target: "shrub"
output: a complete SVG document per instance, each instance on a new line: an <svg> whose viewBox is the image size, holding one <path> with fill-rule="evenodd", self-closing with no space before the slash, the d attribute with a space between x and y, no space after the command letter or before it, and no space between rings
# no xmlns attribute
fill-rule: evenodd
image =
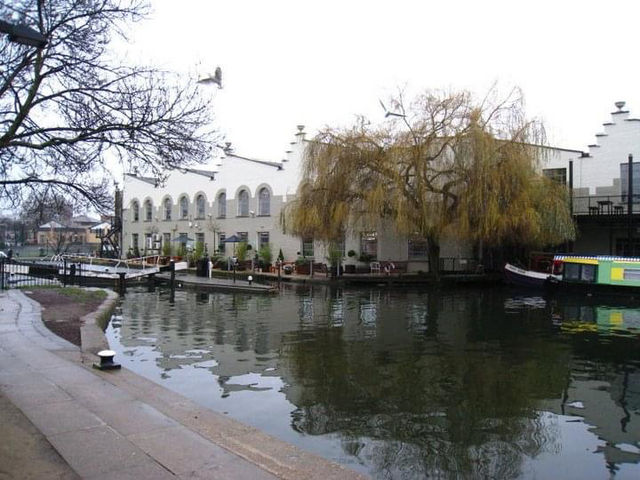
<svg viewBox="0 0 640 480"><path fill-rule="evenodd" d="M262 246L259 250L258 255L259 257L265 265L270 265L272 262L272 252L270 244L267 243Z"/></svg>

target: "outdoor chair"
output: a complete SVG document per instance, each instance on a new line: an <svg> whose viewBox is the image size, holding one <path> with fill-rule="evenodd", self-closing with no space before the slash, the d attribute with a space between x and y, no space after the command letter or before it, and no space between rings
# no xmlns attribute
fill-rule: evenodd
<svg viewBox="0 0 640 480"><path fill-rule="evenodd" d="M370 273L380 273L381 270L380 263L376 261L377 262L370 262Z"/></svg>

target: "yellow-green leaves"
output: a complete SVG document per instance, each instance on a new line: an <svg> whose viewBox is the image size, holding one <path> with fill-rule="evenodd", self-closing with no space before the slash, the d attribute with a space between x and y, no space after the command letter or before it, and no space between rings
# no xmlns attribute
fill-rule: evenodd
<svg viewBox="0 0 640 480"><path fill-rule="evenodd" d="M402 116L391 116L383 125L375 126L361 118L352 128L341 129L325 128L309 145L306 153L303 181L295 200L290 203L286 212L287 227L291 232L328 241L339 239L351 224L375 227L382 219L389 220L399 234L422 236L436 242L445 233L490 245L515 244L539 246L561 242L576 236L567 201L567 189L542 177L540 163L545 152L543 127L538 123L525 119L520 98L512 96L501 102L492 102L487 98L478 103L466 92L455 93L427 92L407 106L401 96L389 102Z"/></svg>

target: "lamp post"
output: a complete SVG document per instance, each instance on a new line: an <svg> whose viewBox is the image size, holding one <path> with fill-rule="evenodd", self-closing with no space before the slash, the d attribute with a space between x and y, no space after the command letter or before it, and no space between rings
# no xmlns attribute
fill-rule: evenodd
<svg viewBox="0 0 640 480"><path fill-rule="evenodd" d="M0 32L8 34L9 40L13 42L42 49L46 45L47 41L45 37L39 32L25 25L17 25L4 21L0 20Z"/></svg>

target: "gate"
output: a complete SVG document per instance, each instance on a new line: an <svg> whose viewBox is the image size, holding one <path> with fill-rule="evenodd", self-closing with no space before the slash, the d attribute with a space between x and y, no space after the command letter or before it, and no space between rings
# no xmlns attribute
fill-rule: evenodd
<svg viewBox="0 0 640 480"><path fill-rule="evenodd" d="M67 264L66 260L59 262L44 262L40 259L36 260L8 258L0 258L0 290L14 288L18 288L40 286L51 286L82 285L83 270L82 264Z"/></svg>

